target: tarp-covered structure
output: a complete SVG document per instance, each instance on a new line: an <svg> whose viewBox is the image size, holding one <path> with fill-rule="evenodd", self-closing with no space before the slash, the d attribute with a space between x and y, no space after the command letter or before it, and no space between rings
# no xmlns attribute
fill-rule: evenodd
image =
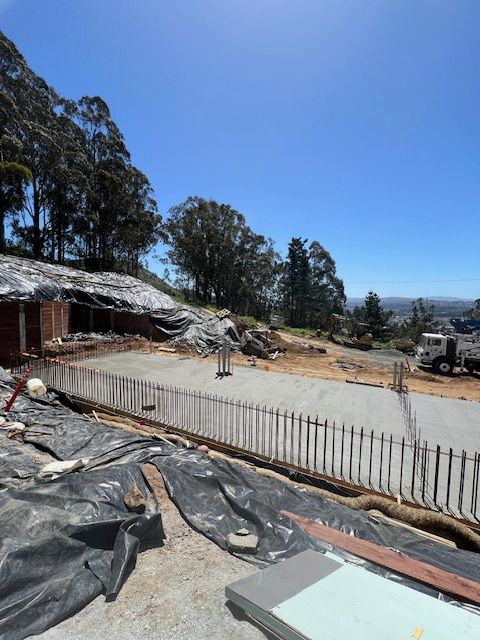
<svg viewBox="0 0 480 640"><path fill-rule="evenodd" d="M282 510L302 515L360 538L398 550L406 555L475 581L480 581L480 564L476 553L439 544L413 532L370 517L368 513L337 504L289 483L257 474L254 470L223 459L218 461L194 449L183 449L166 442L112 428L89 419L60 404L53 392L46 399L36 400L21 396L6 420L0 420L0 508L0 640L19 640L42 631L73 614L100 594L113 599L134 566L136 554L143 548L162 544L169 532L163 529L160 511L154 494L143 474L141 463L153 463L163 476L169 495L189 524L224 549L228 549L228 534L245 527L259 538L257 552L234 555L264 567L310 549L324 552L332 547L308 534L283 514ZM335 550L341 556L374 572L445 600L450 599L425 586L341 551ZM51 479L42 476L41 468L49 460L82 459L83 467ZM124 497L134 484L144 497L145 507L141 513L129 511ZM13 381L0 370L0 399L13 390Z"/></svg>
<svg viewBox="0 0 480 640"><path fill-rule="evenodd" d="M129 275L110 272L89 273L62 265L50 264L14 256L0 255L0 301L63 301L89 305L100 308L109 308L139 313L150 311L175 309L178 305L170 296L143 282Z"/></svg>
<svg viewBox="0 0 480 640"><path fill-rule="evenodd" d="M237 328L231 319L214 317L197 308L177 303L167 294L129 275L111 272L90 273L61 265L49 264L33 260L11 256L0 255L0 302L29 301L59 301L91 306L96 309L109 309L137 314L149 314L151 324L161 330L166 336L193 347L202 353L206 354L216 350L220 344L227 342L233 350L241 348L241 338ZM83 327L84 332L89 327Z"/></svg>

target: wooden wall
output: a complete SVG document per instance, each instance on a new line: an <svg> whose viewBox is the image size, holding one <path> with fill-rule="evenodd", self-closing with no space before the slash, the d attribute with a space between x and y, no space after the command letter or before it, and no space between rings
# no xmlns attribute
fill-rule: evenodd
<svg viewBox="0 0 480 640"><path fill-rule="evenodd" d="M12 352L18 352L20 343L19 332L19 303L15 302L0 302L0 362L6 360Z"/></svg>
<svg viewBox="0 0 480 640"><path fill-rule="evenodd" d="M73 304L62 302L42 301L44 302L0 302L0 363L6 363L12 355L27 351L40 354L42 350L42 333L44 342L75 332L104 332L113 331L120 334L138 334L156 341L163 341L168 337L150 323L150 314L135 314L128 312L92 308L87 305Z"/></svg>
<svg viewBox="0 0 480 640"><path fill-rule="evenodd" d="M70 303L45 301L41 303L40 302L43 322L44 341L49 341L55 338L61 337L70 333Z"/></svg>
<svg viewBox="0 0 480 640"><path fill-rule="evenodd" d="M12 355L22 352L28 352L41 353L42 347L42 330L44 342L55 337L62 337L70 332L70 304L60 302L35 302L31 301L21 302L0 302L0 362L6 363Z"/></svg>

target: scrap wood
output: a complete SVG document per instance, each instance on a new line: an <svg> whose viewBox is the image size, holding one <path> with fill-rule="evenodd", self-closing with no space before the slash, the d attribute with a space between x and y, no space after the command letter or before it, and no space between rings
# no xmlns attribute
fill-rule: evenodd
<svg viewBox="0 0 480 640"><path fill-rule="evenodd" d="M450 573L404 555L396 551L382 547L374 543L354 537L299 515L286 511L280 512L294 521L309 534L323 541L403 575L425 584L438 590L480 606L480 584L455 574Z"/></svg>
<svg viewBox="0 0 480 640"><path fill-rule="evenodd" d="M341 496L322 488L294 482L275 471L255 466L251 463L233 458L216 451L210 450L208 455L214 458L225 459L233 463L243 465L255 470L258 474L275 478L285 483L291 483L311 493L316 493L326 499L357 510L369 511L373 509L377 509L386 515L396 520L407 523L416 529L419 536L424 533L423 529L441 531L451 534L457 539L466 542L469 547L480 551L480 536L465 524L448 515L427 509L411 507L400 502L393 502L384 496L365 494L354 497Z"/></svg>
<svg viewBox="0 0 480 640"><path fill-rule="evenodd" d="M378 387L382 388L385 386L381 383L376 383L366 382L362 380L349 379L345 379L347 383L363 385L363 386L367 386Z"/></svg>
<svg viewBox="0 0 480 640"><path fill-rule="evenodd" d="M155 349L158 351L170 353L176 353L176 349L171 347L165 347L157 345L156 345Z"/></svg>

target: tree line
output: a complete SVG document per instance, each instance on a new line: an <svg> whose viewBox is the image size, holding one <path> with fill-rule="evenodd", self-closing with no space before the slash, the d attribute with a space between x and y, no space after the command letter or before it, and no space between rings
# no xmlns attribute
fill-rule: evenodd
<svg viewBox="0 0 480 640"><path fill-rule="evenodd" d="M167 259L175 268L177 284L189 300L202 304L214 303L218 307L226 307L237 313L267 320L276 312L282 312L287 323L294 327L324 326L330 313L342 309L345 299L343 283L336 274L335 262L329 253L318 241L313 241L307 248L307 240L293 237L289 245L287 258L283 261L276 251L272 240L256 233L248 226L243 215L230 206L196 197L190 197L186 201L170 210L168 220L164 226L168 246Z"/></svg>
<svg viewBox="0 0 480 640"><path fill-rule="evenodd" d="M30 68L12 41L0 32L0 252L13 251L38 259L45 258L61 263L74 259L90 269L109 269L120 263L130 272L135 272L141 259L158 241L162 234L161 220L148 178L132 163L123 136L112 118L107 104L99 97L86 96L76 101L62 97ZM7 224L10 230L9 239L6 233Z"/></svg>

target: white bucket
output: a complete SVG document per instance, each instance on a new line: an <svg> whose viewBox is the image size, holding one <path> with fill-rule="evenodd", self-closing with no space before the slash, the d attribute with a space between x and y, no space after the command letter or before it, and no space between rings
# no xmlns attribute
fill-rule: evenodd
<svg viewBox="0 0 480 640"><path fill-rule="evenodd" d="M47 390L41 379L35 378L31 378L33 379L28 380L26 384L27 391L31 398L35 398L40 397L46 394Z"/></svg>

